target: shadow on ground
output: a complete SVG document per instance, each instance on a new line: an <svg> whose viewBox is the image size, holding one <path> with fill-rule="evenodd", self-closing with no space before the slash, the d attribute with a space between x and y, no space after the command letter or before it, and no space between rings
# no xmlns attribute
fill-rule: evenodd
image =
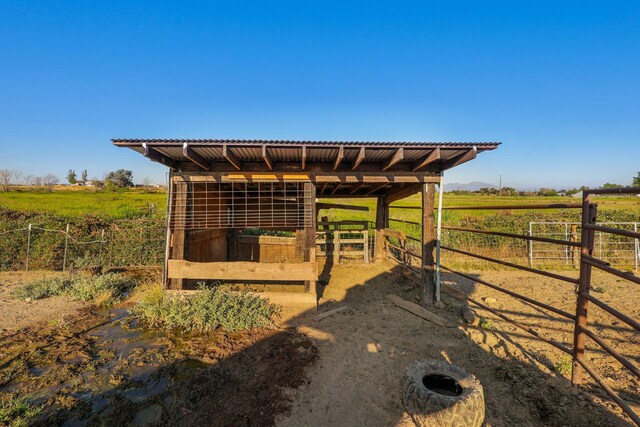
<svg viewBox="0 0 640 427"><path fill-rule="evenodd" d="M286 320L280 329L247 332L181 335L153 332L141 328L124 310L111 314L113 321L85 332L90 323L103 323L105 314L87 313L66 325L27 330L3 338L0 396L24 396L32 403L45 405L43 410L32 422L37 425L144 425L297 426L301 425L334 426L395 425L412 424L402 407L402 380L407 366L419 358L444 358L477 376L485 388L488 426L630 425L626 420L552 372L554 353L531 353L518 344L518 335L469 327L460 323L459 304L452 300L438 314L447 319L451 326L439 327L402 310L384 299L390 293L415 302L420 293L419 282L404 269L389 262L378 265L346 264L325 267L320 312L346 304L350 309L317 323L313 306ZM444 279L453 282L455 278L445 275Z"/></svg>

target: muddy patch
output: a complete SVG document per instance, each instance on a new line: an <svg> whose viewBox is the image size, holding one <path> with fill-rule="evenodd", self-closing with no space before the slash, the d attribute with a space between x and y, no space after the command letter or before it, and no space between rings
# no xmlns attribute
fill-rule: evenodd
<svg viewBox="0 0 640 427"><path fill-rule="evenodd" d="M289 410L290 403L285 390L306 384L305 371L318 357L317 349L305 335L290 329L278 330L263 329L237 333L181 334L156 332L145 329L123 308L105 314L86 310L63 325L40 326L0 335L0 401L24 400L41 411L27 421L34 425L90 426L95 425L273 425L276 416Z"/></svg>

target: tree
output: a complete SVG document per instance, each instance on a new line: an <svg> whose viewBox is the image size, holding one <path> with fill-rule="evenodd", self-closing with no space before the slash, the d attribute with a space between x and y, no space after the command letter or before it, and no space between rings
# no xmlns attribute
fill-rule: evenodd
<svg viewBox="0 0 640 427"><path fill-rule="evenodd" d="M82 172L81 176L81 180L83 183L83 184L87 182L88 178L88 172L85 168Z"/></svg>
<svg viewBox="0 0 640 427"><path fill-rule="evenodd" d="M8 191L11 184L14 176L14 172L13 170L5 169L1 169L0 172L0 185L5 192Z"/></svg>
<svg viewBox="0 0 640 427"><path fill-rule="evenodd" d="M35 176L33 179L33 185L36 186L42 186L43 184L43 178L38 176Z"/></svg>
<svg viewBox="0 0 640 427"><path fill-rule="evenodd" d="M640 172L638 172L637 176L633 178L632 185L634 187L640 187Z"/></svg>
<svg viewBox="0 0 640 427"><path fill-rule="evenodd" d="M68 172L67 177L67 181L72 185L76 184L77 182L77 176L75 172L75 171L70 169Z"/></svg>
<svg viewBox="0 0 640 427"><path fill-rule="evenodd" d="M142 186L146 188L151 187L152 183L153 185L153 181L151 178L147 177L146 177L142 179Z"/></svg>
<svg viewBox="0 0 640 427"><path fill-rule="evenodd" d="M601 187L605 189L610 188L622 188L623 186L623 185L611 183L606 183Z"/></svg>
<svg viewBox="0 0 640 427"><path fill-rule="evenodd" d="M132 179L133 177L133 173L131 170L119 169L120 170L113 171L108 173L105 178L105 185L109 181L113 183L114 186L119 188L132 187L133 183Z"/></svg>
<svg viewBox="0 0 640 427"><path fill-rule="evenodd" d="M59 178L54 175L49 173L42 178L42 181L46 186L51 187L59 182Z"/></svg>

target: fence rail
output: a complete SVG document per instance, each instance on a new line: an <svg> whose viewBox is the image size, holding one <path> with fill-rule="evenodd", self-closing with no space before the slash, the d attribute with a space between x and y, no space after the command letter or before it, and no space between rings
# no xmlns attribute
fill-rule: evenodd
<svg viewBox="0 0 640 427"><path fill-rule="evenodd" d="M605 190L585 190L581 204L556 204L542 205L451 207L443 209L455 210L516 209L582 209L582 220L572 231L579 227L585 232L568 234L568 222L563 236L534 235L531 222L528 235L454 227L442 227L452 231L509 237L529 243L531 266L521 265L443 245L439 246L442 250L518 269L572 283L577 284L576 309L575 315L540 301L519 294L502 287L443 265L437 265L437 269L442 269L520 300L574 321L572 346L542 335L534 329L472 298L468 298L469 302L498 316L543 341L572 356L573 360L571 381L575 385L582 383L582 372L586 371L635 424L640 425L640 417L625 400L621 398L591 366L587 361L585 354L585 340L589 338L624 367L633 376L640 378L640 368L633 362L618 352L603 339L587 327L587 309L589 301L640 332L640 322L622 313L608 304L590 295L592 268L596 268L636 284L640 284L640 277L612 266L604 257L612 254L603 247L603 234L634 239L633 251L636 269L638 260L638 223L614 224L597 224L597 206L591 202L591 194L640 194L640 188ZM568 258L576 248L580 248L579 261L580 275L578 280L561 275L533 268L532 256L534 243L561 246L560 252ZM633 230L620 229L621 226L632 226ZM595 232L599 233L599 241Z"/></svg>

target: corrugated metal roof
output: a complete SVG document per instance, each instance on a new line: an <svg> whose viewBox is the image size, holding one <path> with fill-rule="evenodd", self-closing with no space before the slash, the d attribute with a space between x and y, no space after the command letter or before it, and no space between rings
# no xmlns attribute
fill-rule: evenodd
<svg viewBox="0 0 640 427"><path fill-rule="evenodd" d="M438 147L470 147L475 146L479 149L484 148L492 149L500 145L500 142L432 142L398 141L393 142L385 141L335 141L299 140L269 140L247 139L123 139L117 138L111 140L114 144L123 146L138 145L145 143L152 145L181 145L186 143L195 147L202 145L223 145L221 144L238 145L299 146L364 146L368 148L397 146L433 148Z"/></svg>

